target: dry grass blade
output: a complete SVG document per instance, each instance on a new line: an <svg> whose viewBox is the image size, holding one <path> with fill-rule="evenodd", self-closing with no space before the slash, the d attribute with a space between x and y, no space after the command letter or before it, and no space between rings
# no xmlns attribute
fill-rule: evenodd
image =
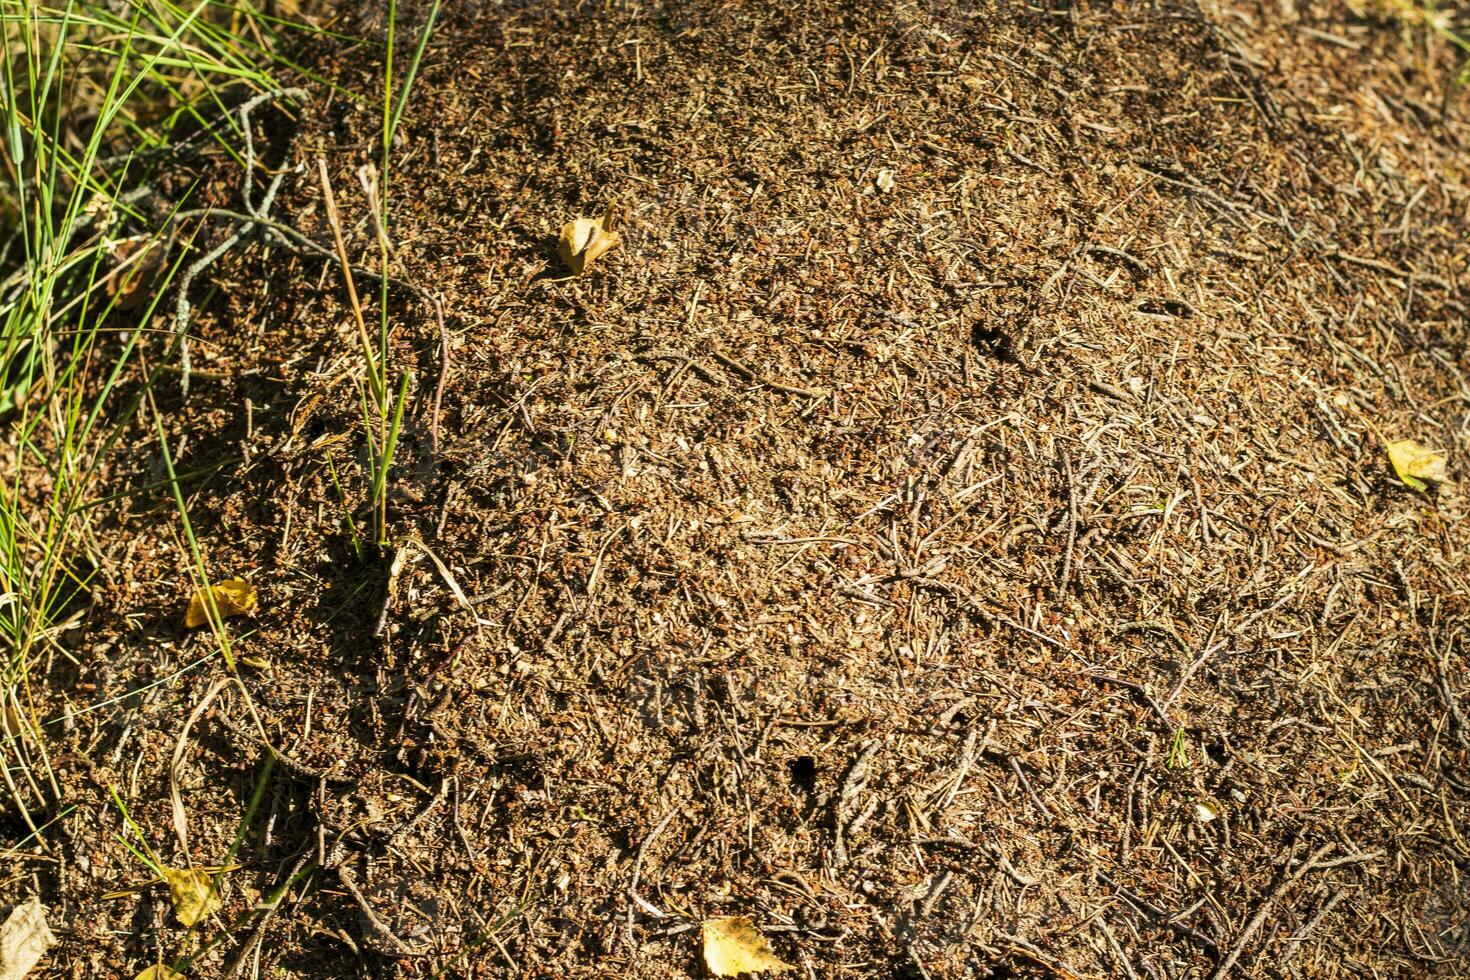
<svg viewBox="0 0 1470 980"><path fill-rule="evenodd" d="M180 778L189 741L189 733L203 713L232 679L223 676L215 681L189 714L177 737L169 769L169 786L172 822L180 847L180 852L187 860L190 852L188 838L187 813L183 803L180 788Z"/></svg>

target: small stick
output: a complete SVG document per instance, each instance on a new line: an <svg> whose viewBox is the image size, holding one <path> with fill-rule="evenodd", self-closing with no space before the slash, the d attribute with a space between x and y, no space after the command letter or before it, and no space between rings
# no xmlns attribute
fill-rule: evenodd
<svg viewBox="0 0 1470 980"><path fill-rule="evenodd" d="M1103 255L1115 258L1126 264L1135 274L1140 279L1146 279L1152 273L1147 264L1137 257L1123 250L1108 246L1095 244L1088 247L1089 252L1096 255Z"/></svg>
<svg viewBox="0 0 1470 980"><path fill-rule="evenodd" d="M1067 592L1072 574L1077 533L1078 513L1078 502L1075 478L1070 460L1064 453L1062 458L1068 491L1068 536L1061 577L1057 592L1059 600L1064 599Z"/></svg>
<svg viewBox="0 0 1470 980"><path fill-rule="evenodd" d="M412 817L395 830L386 844L386 849L392 851L402 844L407 837L448 794L450 781L446 778L441 784L439 791Z"/></svg>
<svg viewBox="0 0 1470 980"><path fill-rule="evenodd" d="M1130 980L1137 980L1137 975L1133 969L1132 965L1119 944L1112 930L1107 923L1105 916L1100 914L1093 920L1103 933L1115 958L1123 967Z"/></svg>
<svg viewBox="0 0 1470 980"><path fill-rule="evenodd" d="M1449 648L1447 644L1439 658L1437 666L1437 674L1443 696L1454 724L1456 735L1461 745L1470 747L1470 723L1461 709L1450 681L1449 672Z"/></svg>
<svg viewBox="0 0 1470 980"><path fill-rule="evenodd" d="M780 392L800 397L811 397L816 398L825 397L827 391L820 389L810 389L787 385L765 379L736 359L716 349L712 349L710 353L713 358L747 380L770 388Z"/></svg>
<svg viewBox="0 0 1470 980"><path fill-rule="evenodd" d="M461 821L460 814L460 788L457 774L453 777L454 791L454 802L452 812L453 823L460 839L471 861L472 866L478 864L479 858L470 841Z"/></svg>
<svg viewBox="0 0 1470 980"><path fill-rule="evenodd" d="M410 946L397 936L371 906L368 900L358 886L346 862L337 866L339 879L356 903L371 927L375 937L370 943L374 950L386 956L397 958L414 958L428 955L429 951L428 946L414 947Z"/></svg>
<svg viewBox="0 0 1470 980"><path fill-rule="evenodd" d="M180 277L175 305L174 331L178 338L180 359L180 387L184 395L188 392L191 362L187 332L191 313L188 292L195 278L248 235L256 225L265 223L287 171L274 174L258 208L252 204L253 174L256 161L252 130L249 116L251 111L267 101L285 97L300 102L306 95L305 89L289 88L279 91L263 93L242 104L238 109L245 143L245 165L242 188L242 199L247 214L242 222L226 240L187 267ZM176 215L171 223L175 230L182 215Z"/></svg>
<svg viewBox="0 0 1470 980"><path fill-rule="evenodd" d="M638 893L637 889L641 876L641 868L647 850L651 844L665 829L677 811L671 809L653 830L641 842L635 855L633 874L628 890L628 895L633 901L627 911L627 926L629 942L632 942L634 906L651 907Z"/></svg>
<svg viewBox="0 0 1470 980"><path fill-rule="evenodd" d="M834 811L834 823L835 833L834 856L838 864L845 864L848 856L844 840L844 829L852 817L856 798L866 786L867 773L872 761L878 750L880 743L876 739L868 742L853 762L840 788Z"/></svg>
<svg viewBox="0 0 1470 980"><path fill-rule="evenodd" d="M261 943L266 926L284 901L291 884L295 881L312 854L312 850L305 850L296 860L286 878L286 885L275 900L264 906L257 906L256 910L263 913L249 937L232 963L225 969L224 977L237 977L243 970L252 953Z"/></svg>
<svg viewBox="0 0 1470 980"><path fill-rule="evenodd" d="M1317 866L1318 862L1337 846L1334 841L1323 845L1310 855L1305 862L1281 881L1263 901L1242 931L1235 945L1222 963L1212 976L1210 980L1221 980L1229 974L1238 960L1246 945L1264 923L1272 908L1289 887L1302 877L1305 873Z"/></svg>
<svg viewBox="0 0 1470 980"><path fill-rule="evenodd" d="M442 301L437 294L426 293L434 307L440 343L440 368L434 396L430 426L431 443L434 452L438 454L440 442L439 437L442 400L451 365L449 338L445 327Z"/></svg>
<svg viewBox="0 0 1470 980"><path fill-rule="evenodd" d="M1179 921L1143 897L1120 883L1105 872L1098 870L1097 875L1100 880L1113 888L1130 903L1156 920L1176 931L1195 940L1211 951L1218 953L1220 948L1216 942L1197 930Z"/></svg>
<svg viewBox="0 0 1470 980"><path fill-rule="evenodd" d="M1009 765L1018 778L1028 795L1042 813L1047 819L1052 819L1053 815L1042 799L1038 795L1023 772L1015 756L1008 756Z"/></svg>
<svg viewBox="0 0 1470 980"><path fill-rule="evenodd" d="M368 386L373 396L375 408L381 413L386 413L388 409L378 388L379 377L376 361L372 353L372 343L366 325L365 318L355 285L352 265L348 257L337 206L324 157L318 157L320 179L322 184L327 221L333 235L338 261L343 271L343 276L363 351L373 383Z"/></svg>
<svg viewBox="0 0 1470 980"><path fill-rule="evenodd" d="M1299 951L1306 938L1320 922L1347 894L1347 889L1342 889L1331 896L1319 911L1287 940L1287 945L1277 961L1279 965L1283 965L1290 961Z"/></svg>

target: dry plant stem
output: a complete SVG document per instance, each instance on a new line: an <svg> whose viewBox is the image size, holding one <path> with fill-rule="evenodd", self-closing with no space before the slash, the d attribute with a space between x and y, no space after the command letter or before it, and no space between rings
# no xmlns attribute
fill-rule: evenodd
<svg viewBox="0 0 1470 980"><path fill-rule="evenodd" d="M718 350L711 350L711 356L737 374L749 381L763 385L779 392L799 397L821 398L826 396L826 392L820 389L810 389L774 382L764 378L736 359Z"/></svg>
<svg viewBox="0 0 1470 980"><path fill-rule="evenodd" d="M31 815L25 804L23 797L11 774L11 766L0 759L0 770L12 799L32 836L45 852L50 853L51 849Z"/></svg>
<svg viewBox="0 0 1470 980"><path fill-rule="evenodd" d="M856 803L867 783L868 771L880 745L876 739L865 745L849 769L834 804L834 862L839 866L847 863L848 858L845 837L856 815Z"/></svg>
<svg viewBox="0 0 1470 980"><path fill-rule="evenodd" d="M169 785L172 820L185 867L193 867L188 842L187 815L182 800L179 784L190 732L200 717L232 678L222 676L215 681L191 712L181 729L176 742L169 769Z"/></svg>
<svg viewBox="0 0 1470 980"><path fill-rule="evenodd" d="M637 893L642 867L647 850L655 839L660 836L671 821L677 811L671 810L641 842L635 856L633 871L628 890L628 895L631 900L627 913L627 937L630 945L633 941L634 907L649 908L653 907Z"/></svg>
<svg viewBox="0 0 1470 980"><path fill-rule="evenodd" d="M282 171L273 175L259 207L252 204L253 175L256 161L250 113L265 102L286 98L299 101L305 97L306 91L297 87L259 94L241 105L238 110L245 146L245 159L242 190L242 200L248 216L223 242L189 265L180 276L175 304L174 330L179 342L180 368L180 388L187 395L191 371L191 361L188 331L191 310L188 295L195 279L249 234L261 220L267 219L286 173ZM177 217L172 227L178 229Z"/></svg>
<svg viewBox="0 0 1470 980"><path fill-rule="evenodd" d="M1155 920L1193 940L1211 952L1218 953L1221 948L1217 942L1199 931L1181 922L1167 912L1117 881L1107 873L1098 871L1098 878L1113 889L1131 904Z"/></svg>
<svg viewBox="0 0 1470 980"><path fill-rule="evenodd" d="M1470 747L1470 724L1460 706L1451 681L1450 668L1450 644L1444 644L1436 663L1437 675L1442 694L1452 719L1456 737L1462 747Z"/></svg>
<svg viewBox="0 0 1470 980"><path fill-rule="evenodd" d="M1287 890L1307 872L1318 866L1318 862L1337 846L1335 842L1329 842L1316 850L1294 871L1285 877L1261 903L1257 910L1241 932L1234 946L1212 976L1210 980L1222 980L1231 972L1247 944L1264 923L1276 903Z"/></svg>
<svg viewBox="0 0 1470 980"><path fill-rule="evenodd" d="M412 947L399 938L373 908L359 886L347 863L343 862L336 867L340 882L353 899L372 929L373 935L369 942L376 952L395 958L415 958L429 955L428 947Z"/></svg>
<svg viewBox="0 0 1470 980"><path fill-rule="evenodd" d="M237 977L243 972L253 953L260 945L263 940L266 927L279 909L285 902L288 892L283 892L277 900L263 907L256 907L262 912L261 917L233 961L225 968L224 977ZM292 865L284 879L288 882L294 881L305 865L312 857L314 852L308 848L301 854Z"/></svg>
<svg viewBox="0 0 1470 980"><path fill-rule="evenodd" d="M372 343L354 281L353 267L348 257L337 206L324 157L318 157L318 166L328 224L332 232L338 261L342 271L359 340L372 382L369 386L375 407L380 417L386 420L387 408L384 396L378 386L378 367L372 352Z"/></svg>
<svg viewBox="0 0 1470 980"><path fill-rule="evenodd" d="M434 309L440 344L440 365L434 395L430 427L431 442L434 453L438 454L440 450L440 427L443 395L451 367L451 355L449 339L445 325L442 300L438 294L428 293Z"/></svg>
<svg viewBox="0 0 1470 980"><path fill-rule="evenodd" d="M1075 478L1070 458L1064 454L1062 459L1068 491L1068 500L1067 541L1062 570L1057 590L1058 599L1064 599L1069 587L1072 575L1077 536L1078 512L1079 505Z"/></svg>
<svg viewBox="0 0 1470 980"><path fill-rule="evenodd" d="M445 778L436 794L412 817L395 830L385 845L386 850L393 851L400 847L419 824L423 822L432 811L447 797L450 785L450 780Z"/></svg>
<svg viewBox="0 0 1470 980"><path fill-rule="evenodd" d="M30 719L30 713L26 709L20 698L19 688L12 688L9 695L12 709L21 720L23 730L20 737L15 740L17 754L25 753L28 742L34 745L40 756L54 799L60 799L62 795L46 744L46 739L38 737ZM32 775L33 766L28 764L23 767L32 788L39 798L44 798L41 787L37 785ZM26 680L27 700L31 699L29 680Z"/></svg>
<svg viewBox="0 0 1470 980"><path fill-rule="evenodd" d="M1313 916L1310 920L1300 927L1286 942L1286 946L1282 951L1277 962L1284 965L1297 955L1307 939L1316 927L1348 893L1346 889L1341 889L1334 893Z"/></svg>

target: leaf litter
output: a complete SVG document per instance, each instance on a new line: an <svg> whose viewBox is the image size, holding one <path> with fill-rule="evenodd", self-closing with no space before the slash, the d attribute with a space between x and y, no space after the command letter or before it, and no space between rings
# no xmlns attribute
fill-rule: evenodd
<svg viewBox="0 0 1470 980"><path fill-rule="evenodd" d="M619 244L620 237L613 227L615 204L611 201L601 219L578 218L564 225L561 231L558 243L558 254L562 262L573 276L580 276L601 256Z"/></svg>
<svg viewBox="0 0 1470 980"><path fill-rule="evenodd" d="M264 895L282 854L342 842L386 928L374 929L335 887L281 910L268 926L262 968L333 977L346 945L393 933L444 966L496 973L503 953L443 928L481 914L527 974L702 972L694 947L627 894L627 842L646 838L654 805L675 814L640 863L652 907L731 895L815 928L783 937L822 976L851 972L1028 973L1044 954L1050 976L1142 976L1151 962L1202 977L1243 948L1235 977L1289 945L1301 975L1332 976L1345 957L1388 976L1424 969L1394 920L1403 909L1448 948L1428 883L1452 880L1454 836L1464 824L1465 515L1450 493L1425 502L1426 535L1392 525L1328 404L1301 398L1299 378L1333 377L1460 452L1454 363L1464 343L1464 198L1451 181L1470 139L1462 97L1434 98L1434 128L1417 121L1445 58L1427 52L1412 84L1394 31L1354 22L1354 52L1305 36L1274 1L1246 0L1247 19L1137 5L1120 32L1116 8L1003 7L984 18L948 18L933 6L754 3L635 14L635 5L461 5L430 40L389 207L403 279L442 289L460 348L444 391L442 451L406 437L392 490L397 534L416 529L446 562L479 620L408 560L381 634L383 572L352 561L315 439L336 436L344 486L361 479L357 407L342 392L340 301L321 289L322 262L271 243L223 264L218 301L198 329L233 386L183 401L165 420L203 460L231 458L248 437L292 448L216 477L195 502L236 568L271 567L284 597L255 614L273 669L250 680L267 727L302 765L281 779L270 854L244 872ZM117 622L93 618L75 678L102 699L166 677L192 650L136 640L177 609L164 521L138 514L97 545L118 601ZM200 686L191 674L122 711L81 713L56 750L66 789L85 794L94 767L137 792L149 826L168 827L167 740ZM546 267L546 214L571 215L590 187L639 187L638 239L597 254L620 273L527 290ZM228 843L242 764L261 750L216 728L180 775L198 851ZM57 957L81 975L94 954L117 976L155 954L126 911L101 909L64 937ZM376 144L323 99L302 108L298 143L273 146L283 171L326 151L348 177ZM320 190L288 178L277 215L311 234L319 222ZM412 314L393 325L394 358L433 362L434 331ZM1277 890L1317 841L1353 841L1343 858ZM1180 725L1203 744L1188 770L1161 765L1160 748ZM1386 156L1363 164L1312 120L1334 120ZM325 77L366 77L380 54L363 50L326 65ZM82 910L92 881L69 859L56 887ZM1092 248L1148 259L1147 288ZM108 475L112 492L151 481L142 459ZM885 744L862 781L842 777L869 739ZM1206 822L1190 802L1214 792L1241 805ZM118 865L106 842L72 841L95 869ZM207 199L239 201L238 171L225 168ZM587 228L570 236L568 271L587 272ZM292 442L291 406L314 398L314 416ZM244 396L256 407L251 426L220 426ZM1116 633L1140 619L1167 619L1168 635ZM535 894L555 895L557 916L521 908ZM370 255L377 232L365 221L351 244ZM35 721L66 717L59 696ZM1322 735L1343 726L1362 750Z"/></svg>
<svg viewBox="0 0 1470 980"><path fill-rule="evenodd" d="M732 977L747 973L776 972L789 969L790 965L779 959L749 917L733 916L707 920L702 925L703 953L706 964L713 974L720 977Z"/></svg>
<svg viewBox="0 0 1470 980"><path fill-rule="evenodd" d="M1428 447L1414 440L1399 440L1387 444L1387 452L1390 463L1397 476L1406 485L1418 491L1426 490L1431 483L1437 484L1446 482L1447 458L1443 452Z"/></svg>
<svg viewBox="0 0 1470 980"><path fill-rule="evenodd" d="M211 585L216 610L223 619L248 614L255 609L257 602L256 588L247 580L242 578L230 578ZM205 589L200 588L192 595L186 612L185 623L187 628L195 628L209 622L209 600Z"/></svg>
<svg viewBox="0 0 1470 980"><path fill-rule="evenodd" d="M192 927L219 909L223 901L218 891L216 880L208 871L199 868L177 869L160 866L160 871L167 887L176 918L184 927Z"/></svg>

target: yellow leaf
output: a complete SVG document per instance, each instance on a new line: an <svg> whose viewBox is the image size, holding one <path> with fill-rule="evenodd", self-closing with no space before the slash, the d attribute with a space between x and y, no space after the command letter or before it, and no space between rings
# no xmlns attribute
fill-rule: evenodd
<svg viewBox="0 0 1470 980"><path fill-rule="evenodd" d="M1446 482L1447 457L1440 451L1431 449L1413 440L1400 440L1386 445L1389 460L1396 474L1403 483L1417 490L1424 490L1429 482L1437 483Z"/></svg>
<svg viewBox="0 0 1470 980"><path fill-rule="evenodd" d="M186 927L192 926L221 907L222 900L209 873L201 869L176 869L162 868L162 874L169 889L171 901L178 921Z"/></svg>
<svg viewBox="0 0 1470 980"><path fill-rule="evenodd" d="M614 205L610 203L602 219L578 218L562 226L558 247L559 258L574 276L581 275L591 263L620 242L620 236L613 229Z"/></svg>
<svg viewBox="0 0 1470 980"><path fill-rule="evenodd" d="M736 916L704 921L702 928L705 962L715 976L726 977L762 971L778 971L789 969L790 965L777 958L764 937L748 917Z"/></svg>
<svg viewBox="0 0 1470 980"><path fill-rule="evenodd" d="M215 603L222 618L249 613L256 606L257 596L254 587L246 579L232 578L212 585ZM199 589L191 598L186 615L186 627L192 628L208 623L208 606L204 590Z"/></svg>
<svg viewBox="0 0 1470 980"><path fill-rule="evenodd" d="M167 966L160 964L156 964L145 969L136 976L133 980L185 980L185 976Z"/></svg>

